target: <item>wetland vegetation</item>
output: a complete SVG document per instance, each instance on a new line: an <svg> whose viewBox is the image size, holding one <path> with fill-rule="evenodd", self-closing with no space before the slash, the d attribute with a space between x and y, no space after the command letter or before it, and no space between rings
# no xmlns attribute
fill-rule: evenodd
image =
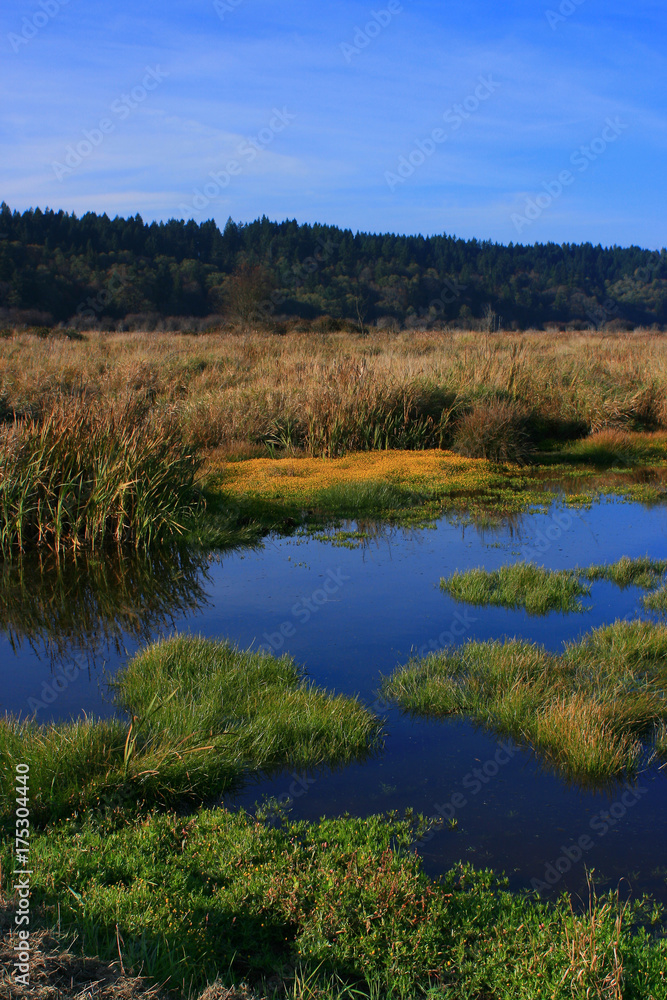
<svg viewBox="0 0 667 1000"><path fill-rule="evenodd" d="M647 557L632 559L628 557L623 557L615 563L593 566L581 571L581 575L590 581L605 580L612 582L621 588L632 586L650 590L658 586L667 571L667 560L657 560Z"/></svg>
<svg viewBox="0 0 667 1000"><path fill-rule="evenodd" d="M562 655L549 654L542 646L519 640L465 643L462 647L410 662L385 681L384 693L408 712L431 716L466 715L482 725L527 744L564 776L592 783L631 777L653 754L664 749L664 726L667 721L667 627L646 622L620 622L589 632L581 641L567 644Z"/></svg>
<svg viewBox="0 0 667 1000"><path fill-rule="evenodd" d="M186 445L227 458L290 454L336 457L354 451L393 448L416 450L452 446L466 453L485 448L489 459L511 460L491 446L500 427L502 448L511 447L512 435L518 431L517 446L527 438L533 458L543 452L548 459L584 465L647 465L663 462L667 427L667 338L645 330L626 334L535 332L487 335L461 330L311 334L292 332L280 337L260 328L226 326L207 335L86 332L84 341L41 337L29 329L15 331L0 344L0 413L10 422L14 415L44 418L56 399L83 397L90 405L130 400L160 417L172 416Z"/></svg>
<svg viewBox="0 0 667 1000"><path fill-rule="evenodd" d="M293 822L278 809L257 813L203 808L256 775L353 763L381 750L383 723L359 701L315 687L291 658L266 656L221 642L179 635L148 643L154 624L202 603L209 550L255 541L268 532L312 531L353 518L360 536L364 520L423 526L446 512L491 519L549 506L555 481L573 507L607 491L653 503L664 500L667 465L667 340L650 332L481 335L465 330L272 332L241 324L202 335L83 331L75 338L33 329L10 331L0 343L0 486L1 626L15 643L41 643L54 652L130 635L148 644L115 676L116 717L41 724L7 716L0 724L5 833L11 828L11 779L16 761L30 764L35 877L32 897L41 922L87 953L115 960L176 996L194 996L210 982L248 983L257 997L485 998L590 996L663 1000L667 950L661 909L593 894L583 912L566 897L546 903L511 893L496 875L461 864L430 880L412 849L429 822L413 815ZM437 717L461 714L528 747L557 775L597 787L637 776L652 754L667 758L667 629L661 625L620 621L589 633L557 654L526 640L473 642L408 663L385 682L384 693L411 714ZM644 588L646 609L665 611L664 561L648 558L556 572L528 564L456 574L442 585L457 600L544 612L579 611L596 580ZM9 840L2 855L4 905L11 910ZM57 565L58 586L47 593L41 570Z"/></svg>
<svg viewBox="0 0 667 1000"><path fill-rule="evenodd" d="M307 520L374 515L408 523L431 519L448 510L512 512L538 503L548 480L564 479L574 502L585 502L600 490L599 469L613 469L615 491L653 501L664 494L663 478L667 465L667 342L663 336L641 332L623 335L563 334L546 338L535 332L486 336L460 331L275 336L263 330L231 329L202 336L87 332L82 339L44 338L26 329L3 340L0 352L0 416L4 419L0 495L0 538L3 554L36 545L71 548L121 542L139 546L176 535L207 548L249 541L272 529L285 530ZM637 468L646 470L642 482L636 479Z"/></svg>
<svg viewBox="0 0 667 1000"><path fill-rule="evenodd" d="M3 820L7 826L12 802L13 761L19 759L30 767L32 823L40 825L110 803L128 807L177 804L188 800L200 802L229 790L255 772L290 767L312 767L322 763L341 764L362 756L376 746L381 729L379 721L352 698L330 695L308 683L292 659L240 651L226 643L185 636L175 636L144 648L116 677L112 686L121 715L105 721L85 717L70 723L44 725L5 716L0 722L0 758L2 762Z"/></svg>
<svg viewBox="0 0 667 1000"><path fill-rule="evenodd" d="M440 588L456 600L474 605L495 605L508 608L524 607L530 615L544 615L551 611L559 611L563 613L581 612L585 609L579 597L590 595L590 587L581 584L574 572L549 570L529 563L522 562L505 566L490 572L479 568L453 574L441 580Z"/></svg>
<svg viewBox="0 0 667 1000"><path fill-rule="evenodd" d="M667 612L667 586L662 586L657 590L643 598L643 604L646 609L654 612L663 613Z"/></svg>
<svg viewBox="0 0 667 1000"><path fill-rule="evenodd" d="M503 566L496 570L489 571L479 568L456 572L441 580L440 588L456 600L478 606L491 605L514 609L522 607L531 615L544 615L552 611L565 613L582 612L587 609L579 597L589 597L592 589L581 579L593 582L602 580L611 582L622 588L633 586L648 590L658 587L667 569L667 560L655 560L648 557L632 559L626 556L612 564L595 565L584 569L552 570L529 563L521 562ZM664 601L663 588L643 599L643 606L650 610L661 610Z"/></svg>
<svg viewBox="0 0 667 1000"><path fill-rule="evenodd" d="M311 823L284 821L272 824L244 813L219 809L192 814L153 813L137 824L118 824L91 816L36 836L33 846L36 870L33 897L66 938L76 933L85 952L112 959L122 941L124 968L179 989L182 996L192 996L223 973L228 983L251 983L252 997L357 998L391 997L404 1000L483 997L570 998L574 995L659 1000L664 996L667 941L655 939L651 930L660 922L661 910L641 901L626 905L612 894L598 899L593 893L584 912L574 912L565 896L555 903L541 903L511 894L493 873L458 864L436 883L427 878L411 845L426 827L418 818L340 818Z"/></svg>
<svg viewBox="0 0 667 1000"><path fill-rule="evenodd" d="M3 428L0 457L0 551L6 560L14 552L39 547L56 550L103 547L110 544L145 547L183 532L185 521L192 518L196 501L194 482L199 463L191 449L184 448L178 431L148 416L143 407L129 400L125 405L100 402L93 406L81 398L59 396L37 417L18 418Z"/></svg>

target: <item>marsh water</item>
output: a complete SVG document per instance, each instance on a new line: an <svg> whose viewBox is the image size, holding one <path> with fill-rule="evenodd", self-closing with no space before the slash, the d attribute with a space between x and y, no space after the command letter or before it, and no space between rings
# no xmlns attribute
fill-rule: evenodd
<svg viewBox="0 0 667 1000"><path fill-rule="evenodd" d="M544 893L586 890L586 868L594 869L596 885L638 894L647 891L667 902L667 768L650 767L633 785L591 789L569 784L544 768L534 754L462 720L429 721L411 718L377 699L380 679L413 655L468 640L520 636L557 651L592 628L621 618L650 617L641 607L641 590L594 582L585 613L530 618L525 612L460 605L438 589L441 576L477 565L490 569L525 558L555 569L615 561L622 556L667 558L667 508L604 498L587 509L569 509L557 499L547 513L528 513L486 529L444 518L428 529L371 528L362 544L350 549L322 536L268 537L260 547L213 557L198 555L125 559L122 563L91 557L65 566L46 560L4 566L0 610L1 711L36 716L38 721L66 719L84 712L103 716L113 712L106 681L143 643L178 630L292 654L314 682L341 694L356 695L385 718L385 747L371 759L339 770L280 775L250 783L225 805L249 808L269 795L287 803L295 819L409 809L455 821L455 828L445 824L418 846L428 873L435 876L459 859L507 873L512 888L528 888L538 879Z"/></svg>

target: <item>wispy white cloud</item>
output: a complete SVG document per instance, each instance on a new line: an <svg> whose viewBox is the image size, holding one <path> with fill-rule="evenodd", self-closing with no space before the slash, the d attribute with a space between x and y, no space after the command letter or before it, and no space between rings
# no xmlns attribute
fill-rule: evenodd
<svg viewBox="0 0 667 1000"><path fill-rule="evenodd" d="M371 5L355 0L317 7L302 0L279 6L272 0L245 0L221 23L210 2L193 7L166 0L155 14L121 0L111 8L100 0L69 5L13 58L6 79L5 115L0 147L3 196L15 205L50 204L141 213L153 218L169 215L237 154L240 146L266 128L275 107L288 109L294 121L256 154L206 208L223 222L228 213L245 220L265 213L345 224L365 230L450 231L508 240L507 212L566 164L573 150L593 138L608 116L622 116L632 127L600 168L539 222L540 238L599 238L617 226L616 242L655 241L658 209L665 204L660 172L667 134L667 113L656 80L667 76L660 2L638 0L631 11L619 0L609 0L604 9L587 2L555 32L548 27L542 8L490 2L409 5L348 65L339 47L369 15ZM393 195L384 181L384 172L443 120L444 111L470 94L480 74L492 74L501 83L496 93ZM148 65L160 64L168 74L158 88L60 183L50 164L99 122L119 96L138 84ZM5 33L21 22L27 8L18 0L6 0L2 17ZM622 191L633 211L615 212Z"/></svg>

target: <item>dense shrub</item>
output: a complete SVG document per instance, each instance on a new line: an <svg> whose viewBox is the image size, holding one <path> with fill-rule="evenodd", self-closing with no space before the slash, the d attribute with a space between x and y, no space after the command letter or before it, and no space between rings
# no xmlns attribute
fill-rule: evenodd
<svg viewBox="0 0 667 1000"><path fill-rule="evenodd" d="M502 400L494 400L489 402L479 402L459 420L454 435L453 450L467 457L474 458L485 458L495 462L509 462L524 463L528 458L532 449L526 427L525 411L516 403Z"/></svg>

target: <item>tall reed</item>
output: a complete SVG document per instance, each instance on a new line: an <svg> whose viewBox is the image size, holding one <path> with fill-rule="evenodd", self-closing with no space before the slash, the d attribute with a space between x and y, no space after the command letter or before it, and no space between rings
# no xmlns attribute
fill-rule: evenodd
<svg viewBox="0 0 667 1000"><path fill-rule="evenodd" d="M109 543L143 546L182 531L186 520L193 515L196 503L194 481L200 462L183 443L179 432L172 422L146 414L145 409L133 402L96 402L93 406L84 398L57 396L41 417L16 418L2 433L0 459L0 552L5 559L15 552L41 545L57 551L85 546L95 550Z"/></svg>

